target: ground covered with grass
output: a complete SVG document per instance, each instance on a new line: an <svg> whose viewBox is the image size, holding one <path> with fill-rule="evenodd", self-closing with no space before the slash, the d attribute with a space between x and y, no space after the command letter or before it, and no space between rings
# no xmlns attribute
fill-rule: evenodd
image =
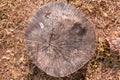
<svg viewBox="0 0 120 80"><path fill-rule="evenodd" d="M95 57L81 69L74 73L68 76L62 78L58 78L52 77L46 74L35 66L31 61L27 55L27 53L24 46L24 30L32 15L43 5L49 2L54 2L55 0L0 0L0 80L120 80L120 0L56 0L57 1L65 2L74 6L85 14L87 18L94 26L96 33L97 44L96 53Z"/></svg>

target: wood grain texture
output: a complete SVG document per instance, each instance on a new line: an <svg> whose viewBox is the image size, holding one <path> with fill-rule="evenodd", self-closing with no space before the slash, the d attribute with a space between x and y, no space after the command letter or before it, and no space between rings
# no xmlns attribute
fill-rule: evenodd
<svg viewBox="0 0 120 80"><path fill-rule="evenodd" d="M95 53L96 44L95 46L95 33L91 23L85 18L84 14L75 8L67 4L60 2L52 2L54 3L49 3L41 7L40 9L32 18L26 29L25 34L25 42L28 53L28 54L36 65L42 70L48 74L55 77L63 77L68 75L76 71L86 64L94 55Z"/></svg>

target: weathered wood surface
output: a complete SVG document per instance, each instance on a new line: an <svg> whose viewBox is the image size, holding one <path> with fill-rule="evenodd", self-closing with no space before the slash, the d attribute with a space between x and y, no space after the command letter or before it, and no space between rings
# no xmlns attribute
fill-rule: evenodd
<svg viewBox="0 0 120 80"><path fill-rule="evenodd" d="M51 76L60 77L66 76L76 71L86 64L94 55L95 53L95 33L91 23L85 18L84 14L75 8L69 5L65 4L61 2L55 2L53 3L49 3L41 7L39 11L34 15L26 29L25 36L25 42L28 53L28 54L36 65L42 70L44 71Z"/></svg>

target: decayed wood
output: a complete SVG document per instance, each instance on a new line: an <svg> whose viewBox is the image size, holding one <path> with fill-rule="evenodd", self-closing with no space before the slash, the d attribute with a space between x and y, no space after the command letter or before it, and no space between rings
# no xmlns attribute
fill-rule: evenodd
<svg viewBox="0 0 120 80"><path fill-rule="evenodd" d="M61 2L55 2L53 3L49 3L41 7L41 9L34 15L25 31L25 42L27 50L29 55L33 61L40 69L44 71L48 74L52 76L58 77L62 77L70 74L76 71L82 67L84 65L94 56L95 52L95 33L91 23L85 18L84 14L75 8L71 6Z"/></svg>

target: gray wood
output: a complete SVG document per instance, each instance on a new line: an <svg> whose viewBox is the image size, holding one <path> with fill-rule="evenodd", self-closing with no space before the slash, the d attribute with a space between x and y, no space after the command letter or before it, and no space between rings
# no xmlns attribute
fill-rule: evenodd
<svg viewBox="0 0 120 80"><path fill-rule="evenodd" d="M33 16L28 25L25 32L25 40L26 48L28 52L28 54L33 61L38 67L49 75L56 77L63 77L68 75L76 71L86 64L94 55L95 53L96 44L95 46L95 33L91 23L85 18L84 14L75 8L67 4L60 2L52 2L54 3L49 3L41 7L39 11Z"/></svg>

